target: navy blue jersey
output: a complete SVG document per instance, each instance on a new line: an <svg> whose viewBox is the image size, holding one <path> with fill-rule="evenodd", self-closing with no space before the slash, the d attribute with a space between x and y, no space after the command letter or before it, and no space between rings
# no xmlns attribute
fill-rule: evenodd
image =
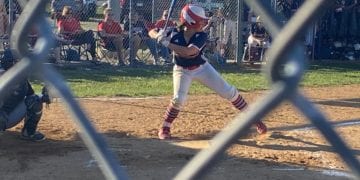
<svg viewBox="0 0 360 180"><path fill-rule="evenodd" d="M175 64L184 67L189 67L191 66L204 64L206 62L205 58L203 54L203 50L206 44L207 38L207 34L204 32L198 32L193 35L187 43L184 37L184 31L179 31L178 29L174 29L171 33L171 38L170 42L174 44L186 47L191 46L193 46L199 49L200 53L195 57L190 59L181 57L175 55Z"/></svg>
<svg viewBox="0 0 360 180"><path fill-rule="evenodd" d="M1 106L0 109L8 113L12 112L16 107L16 106L24 100L26 96L29 96L34 94L34 91L32 87L28 81L24 81L14 86L13 93L6 97Z"/></svg>

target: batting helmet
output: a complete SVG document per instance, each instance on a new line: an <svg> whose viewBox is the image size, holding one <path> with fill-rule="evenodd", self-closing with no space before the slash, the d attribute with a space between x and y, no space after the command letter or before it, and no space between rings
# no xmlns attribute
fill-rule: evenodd
<svg viewBox="0 0 360 180"><path fill-rule="evenodd" d="M187 4L186 7L185 5L181 11L180 18L180 22L189 28L199 28L200 26L200 22L208 19L205 14L205 10L201 7L197 5L191 4Z"/></svg>

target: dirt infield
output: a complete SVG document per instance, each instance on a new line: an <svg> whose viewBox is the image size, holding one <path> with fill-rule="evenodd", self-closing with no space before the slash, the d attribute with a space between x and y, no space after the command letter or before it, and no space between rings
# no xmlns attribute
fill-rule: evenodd
<svg viewBox="0 0 360 180"><path fill-rule="evenodd" d="M201 149L209 146L211 138L233 119L237 112L227 101L215 95L190 96L187 104L176 121L172 132L176 139L172 141L158 141L156 134L161 122L162 117L170 97L135 99L120 98L108 99L104 98L90 99L80 99L81 103L98 130L105 136L111 148L117 155L123 168L127 171L130 179L152 180L170 179ZM211 169L204 179L251 179L255 180L268 179L316 179L320 180L339 179L349 179L350 175L346 166L329 145L316 130L311 128L311 123L307 120L288 103L285 103L266 117L265 121L271 130L268 134L260 136L251 131L247 137L241 139L228 150L222 160ZM76 127L60 101L52 104L50 108L44 110L44 116L39 126L39 130L47 135L47 140L39 143L27 142L19 139L20 125L4 133L0 138L0 169L1 179L60 179L104 179L96 161L92 158L87 149L78 135ZM325 88L308 88L303 91L338 127L336 129L347 142L357 156L360 157L360 85L349 85L349 86ZM255 101L266 92L259 91L248 93L241 93L250 103Z"/></svg>

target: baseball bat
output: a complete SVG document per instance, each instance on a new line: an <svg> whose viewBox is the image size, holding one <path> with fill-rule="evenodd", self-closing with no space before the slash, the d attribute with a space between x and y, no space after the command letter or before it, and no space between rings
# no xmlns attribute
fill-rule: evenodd
<svg viewBox="0 0 360 180"><path fill-rule="evenodd" d="M166 30L167 27L172 13L175 7L175 5L177 1L178 0L172 0L168 11L168 15L163 29Z"/></svg>

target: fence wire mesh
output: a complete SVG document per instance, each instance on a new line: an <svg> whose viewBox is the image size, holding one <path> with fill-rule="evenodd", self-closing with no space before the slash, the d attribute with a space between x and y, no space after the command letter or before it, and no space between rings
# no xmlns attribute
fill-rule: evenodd
<svg viewBox="0 0 360 180"><path fill-rule="evenodd" d="M115 50L115 48L102 48L97 32L98 30L98 23L104 19L103 10L107 7L114 8L114 18L119 21L123 31L135 31L136 37L131 33L123 33L122 38L121 59L128 64L134 60L138 60L142 64L165 64L172 62L169 53L162 49L152 40L148 38L147 31L155 25L156 21L162 18L163 11L169 8L170 1L164 0L123 0L119 1L109 0L88 0L84 1L76 0L51 0L47 6L47 11L51 15L54 31L57 31L58 26L57 22L61 16L62 11L64 6L70 6L74 12L74 15L80 20L82 28L86 30L92 30L96 43L96 60L117 64L120 62ZM220 64L234 62L241 63L250 58L266 60L259 56L258 50L248 51L244 51L248 43L248 39L252 24L255 22L258 15L255 11L242 1L232 0L227 0L223 1L217 0L179 0L171 19L177 23L181 8L185 3L190 2L199 4L205 8L207 13L211 17L209 22L210 26L207 30L209 37L208 45L206 49L206 55L211 62ZM360 15L359 11L360 7L358 1L335 1L335 5L327 10L323 15L309 26L306 32L302 37L302 41L305 45L304 53L312 60L319 59L332 59L355 60L359 59L360 55L360 45L358 35L360 31L358 19ZM304 0L263 0L261 1L274 10L282 25L286 23L303 3ZM2 14L0 21L4 24L0 29L0 37L5 37L13 30L14 21L21 11L19 0L5 0L5 5L0 7ZM60 62L68 60L65 52L57 50L53 54L53 61ZM132 9L133 17L133 23L138 20L145 25L141 27L129 26L133 29L129 30L128 26L130 9ZM91 54L81 52L81 59L90 60ZM12 2L10 7L8 2Z"/></svg>
<svg viewBox="0 0 360 180"><path fill-rule="evenodd" d="M273 39L271 49L267 52L268 62L264 70L273 84L271 92L261 100L253 105L250 111L242 118L238 117L224 130L213 139L211 147L198 153L178 174L174 179L198 179L204 175L214 163L217 158L236 140L244 134L254 121L262 118L282 102L288 100L308 118L321 132L352 171L356 177L360 179L360 165L354 154L349 149L327 121L326 117L309 102L307 98L298 92L298 84L305 70L305 59L303 39L312 23L320 22L316 19L325 13L331 3L338 3L338 1L312 0L306 0L291 18L279 18L280 1L245 0L246 4L241 0L195 1L206 8L213 24L209 31L210 38L216 39L215 47L211 51L214 57L214 52L218 53L226 59L239 61L248 33L250 25L258 15L262 16L265 27ZM85 113L80 107L62 78L52 67L44 64L48 57L48 52L53 51L54 33L57 29L57 13L61 13L63 5L58 6L42 0L18 1L9 0L9 20L7 26L0 33L11 35L10 46L21 56L21 61L0 77L0 99L4 98L9 91L10 86L24 79L32 72L38 72L34 74L51 86L64 101L74 120L81 130L80 134L90 151L100 163L105 177L109 179L127 179L127 176L101 136L94 129ZM124 31L141 31L142 47L134 48L135 38L133 33L127 41L124 35L124 42L128 41L128 49L132 51L139 49L132 57L146 62L151 61L156 61L158 51L155 43L155 51L151 50L153 42L146 42L146 35L143 31L151 28L157 20L161 18L163 11L169 8L170 2L165 0L138 0L120 1L111 0L107 1L84 1L79 6L74 3L69 5L81 21L81 25L95 33L98 29L98 24L104 16L102 12L106 6L112 8ZM38 26L38 39L30 51L29 46L22 42L27 39L33 25ZM136 25L125 28L125 23L135 15L144 22L145 30L136 30ZM176 22L181 9L188 1L183 0L178 2L172 18ZM130 51L129 61L132 61ZM123 48L125 55L127 48ZM22 12L16 9L20 7Z"/></svg>

